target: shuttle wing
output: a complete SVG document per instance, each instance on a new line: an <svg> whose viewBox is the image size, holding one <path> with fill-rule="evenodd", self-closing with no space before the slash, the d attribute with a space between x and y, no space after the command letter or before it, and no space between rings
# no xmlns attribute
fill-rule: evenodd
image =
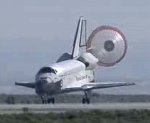
<svg viewBox="0 0 150 123"><path fill-rule="evenodd" d="M99 89L106 88L117 87L122 86L126 86L135 85L135 83L131 82L100 82L98 83L89 83L82 86L83 89L86 90Z"/></svg>
<svg viewBox="0 0 150 123"><path fill-rule="evenodd" d="M31 82L23 83L15 82L15 85L22 86L30 88L35 88L35 82Z"/></svg>

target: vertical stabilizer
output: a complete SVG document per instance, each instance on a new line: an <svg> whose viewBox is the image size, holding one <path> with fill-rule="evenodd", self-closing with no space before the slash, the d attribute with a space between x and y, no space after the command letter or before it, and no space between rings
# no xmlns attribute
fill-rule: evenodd
<svg viewBox="0 0 150 123"><path fill-rule="evenodd" d="M72 58L77 58L79 55L81 41L83 28L84 21L85 21L83 17L80 17L78 22L76 31L74 40L72 54Z"/></svg>

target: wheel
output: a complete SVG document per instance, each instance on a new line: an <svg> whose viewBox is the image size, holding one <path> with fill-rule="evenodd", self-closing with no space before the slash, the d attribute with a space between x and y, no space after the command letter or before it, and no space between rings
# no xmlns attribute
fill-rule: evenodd
<svg viewBox="0 0 150 123"><path fill-rule="evenodd" d="M85 98L82 99L82 104L85 104L86 100L85 102Z"/></svg>
<svg viewBox="0 0 150 123"><path fill-rule="evenodd" d="M88 104L90 104L90 99L88 97L86 100L87 105Z"/></svg>
<svg viewBox="0 0 150 123"><path fill-rule="evenodd" d="M86 98L83 98L82 100L82 104L90 104L90 99Z"/></svg>
<svg viewBox="0 0 150 123"><path fill-rule="evenodd" d="M55 102L55 98L50 98L47 100L48 104L52 103L53 105Z"/></svg>
<svg viewBox="0 0 150 123"><path fill-rule="evenodd" d="M42 104L46 104L48 102L46 100L42 100Z"/></svg>
<svg viewBox="0 0 150 123"><path fill-rule="evenodd" d="M45 102L46 101L42 100L42 104L45 104Z"/></svg>
<svg viewBox="0 0 150 123"><path fill-rule="evenodd" d="M51 99L49 99L47 100L48 104L51 103Z"/></svg>
<svg viewBox="0 0 150 123"><path fill-rule="evenodd" d="M55 102L55 98L52 98L51 101L53 105Z"/></svg>

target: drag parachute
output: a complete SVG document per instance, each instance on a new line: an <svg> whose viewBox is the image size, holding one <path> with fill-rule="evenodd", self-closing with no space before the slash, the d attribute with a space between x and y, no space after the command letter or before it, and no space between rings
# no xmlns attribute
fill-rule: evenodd
<svg viewBox="0 0 150 123"><path fill-rule="evenodd" d="M96 28L91 34L88 39L87 44L86 50L98 59L98 63L97 64L101 66L112 66L121 61L124 57L126 53L127 47L127 41L123 33L118 29L114 27L108 26L101 26L97 28Z"/></svg>

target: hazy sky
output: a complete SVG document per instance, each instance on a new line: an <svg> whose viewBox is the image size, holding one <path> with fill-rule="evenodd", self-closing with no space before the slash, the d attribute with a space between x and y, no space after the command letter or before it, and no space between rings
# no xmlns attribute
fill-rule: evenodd
<svg viewBox="0 0 150 123"><path fill-rule="evenodd" d="M125 80L130 81L137 80L137 85L133 87L126 87L102 90L101 93L127 93L150 94L150 65L150 28L150 1L148 0L87 0L43 0L0 0L0 83L0 92L15 93L33 92L26 89L22 87L15 87L14 84L15 81L34 81L34 76L41 67L55 62L60 55L65 52L70 52L72 49L72 43L77 23L79 16L83 15L88 21L88 34L90 34L92 30L101 25L110 25L118 27L125 35L128 41L128 51L126 57L120 63L115 66L110 68L106 68L100 67L96 70L97 72L97 80Z"/></svg>

